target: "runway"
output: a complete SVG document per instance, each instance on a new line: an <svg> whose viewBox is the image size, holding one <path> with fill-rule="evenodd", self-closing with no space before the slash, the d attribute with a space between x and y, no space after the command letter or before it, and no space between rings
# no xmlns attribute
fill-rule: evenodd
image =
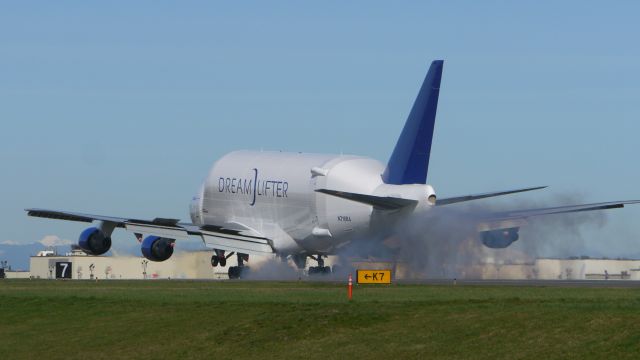
<svg viewBox="0 0 640 360"><path fill-rule="evenodd" d="M392 284L409 285L442 286L493 286L516 287L565 287L588 288L640 288L640 281L632 280L507 280L485 279L412 279L403 279L401 280L392 280ZM324 282L327 283L347 283L342 279L338 279L334 277L302 277L298 279L286 278L288 279L261 279L257 278L249 279L232 280L206 279L183 279L180 281L193 282L246 282L244 283L259 282L302 283ZM366 286L381 286L379 285L363 285ZM156 281L165 281L163 280L153 280Z"/></svg>
<svg viewBox="0 0 640 360"><path fill-rule="evenodd" d="M498 280L476 279L427 279L423 280L401 280L395 281L395 283L402 284L446 285L467 286L524 286L547 287L574 287L597 288L611 287L630 288L640 288L640 281L630 280Z"/></svg>

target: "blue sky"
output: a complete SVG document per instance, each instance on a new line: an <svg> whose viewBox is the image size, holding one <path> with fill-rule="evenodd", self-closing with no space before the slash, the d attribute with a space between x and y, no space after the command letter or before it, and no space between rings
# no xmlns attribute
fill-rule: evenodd
<svg viewBox="0 0 640 360"><path fill-rule="evenodd" d="M185 1L41 2L3 2L0 6L0 241L34 242L51 233L74 241L84 225L27 218L22 210L29 206L148 218L159 216L188 219L188 202L216 158L233 149L265 149L366 155L386 162L432 59L445 59L445 64L429 178L441 197L526 186L550 185L543 198L550 204L558 204L567 193L584 202L640 198L637 137L640 132L640 26L637 20L640 7L636 2L429 2L204 2ZM607 255L625 254L630 243L640 243L639 207L610 212L608 224L590 236L602 240L592 252ZM130 241L126 232L115 236ZM531 193L522 199L537 199Z"/></svg>

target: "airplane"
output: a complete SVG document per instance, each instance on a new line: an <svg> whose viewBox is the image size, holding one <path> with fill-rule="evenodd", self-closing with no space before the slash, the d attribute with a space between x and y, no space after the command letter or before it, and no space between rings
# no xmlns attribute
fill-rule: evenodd
<svg viewBox="0 0 640 360"><path fill-rule="evenodd" d="M393 224L408 216L437 207L481 199L542 189L542 186L445 198L438 198L433 186L426 184L444 61L438 60L432 62L399 138L388 162L384 164L374 159L360 156L264 151L234 151L217 160L190 205L190 223L168 218L142 219L96 215L65 211L31 208L26 210L29 216L89 223L96 223L80 233L78 246L91 255L102 255L110 249L112 232L118 227L133 233L141 245L142 255L150 261L165 261L173 255L175 242L193 236L200 237L206 246L213 249L212 266L226 266L227 259L236 254L238 266L228 267L229 278L240 278L247 274L249 255L272 254L284 259L291 258L299 269L305 269L308 258L318 263L309 268L308 274L324 274L332 272L323 260L357 239L380 239L391 234L383 233L394 226L376 226L382 223ZM640 200L629 200L489 213L478 226L478 241L490 248L505 248L519 239L519 230L530 217L576 212L620 208Z"/></svg>

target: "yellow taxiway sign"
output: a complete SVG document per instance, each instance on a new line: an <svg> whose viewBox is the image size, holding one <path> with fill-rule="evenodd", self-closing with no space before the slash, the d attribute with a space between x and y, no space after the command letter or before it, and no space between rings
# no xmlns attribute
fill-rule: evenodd
<svg viewBox="0 0 640 360"><path fill-rule="evenodd" d="M357 270L357 284L391 284L391 270Z"/></svg>

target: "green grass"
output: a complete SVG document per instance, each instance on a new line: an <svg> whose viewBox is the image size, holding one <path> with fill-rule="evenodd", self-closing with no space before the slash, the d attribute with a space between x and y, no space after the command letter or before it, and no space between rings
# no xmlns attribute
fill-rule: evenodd
<svg viewBox="0 0 640 360"><path fill-rule="evenodd" d="M103 281L99 282L4 280L0 282L0 356L9 359L31 358L52 359L86 358L97 359L130 358L203 358L216 359L239 358L296 358L339 359L350 358L421 359L444 358L501 359L604 358L619 359L640 357L640 289L628 288L527 287L505 286L444 286L404 285L355 287L353 302L346 301L346 285L320 282L244 282L136 281Z"/></svg>

